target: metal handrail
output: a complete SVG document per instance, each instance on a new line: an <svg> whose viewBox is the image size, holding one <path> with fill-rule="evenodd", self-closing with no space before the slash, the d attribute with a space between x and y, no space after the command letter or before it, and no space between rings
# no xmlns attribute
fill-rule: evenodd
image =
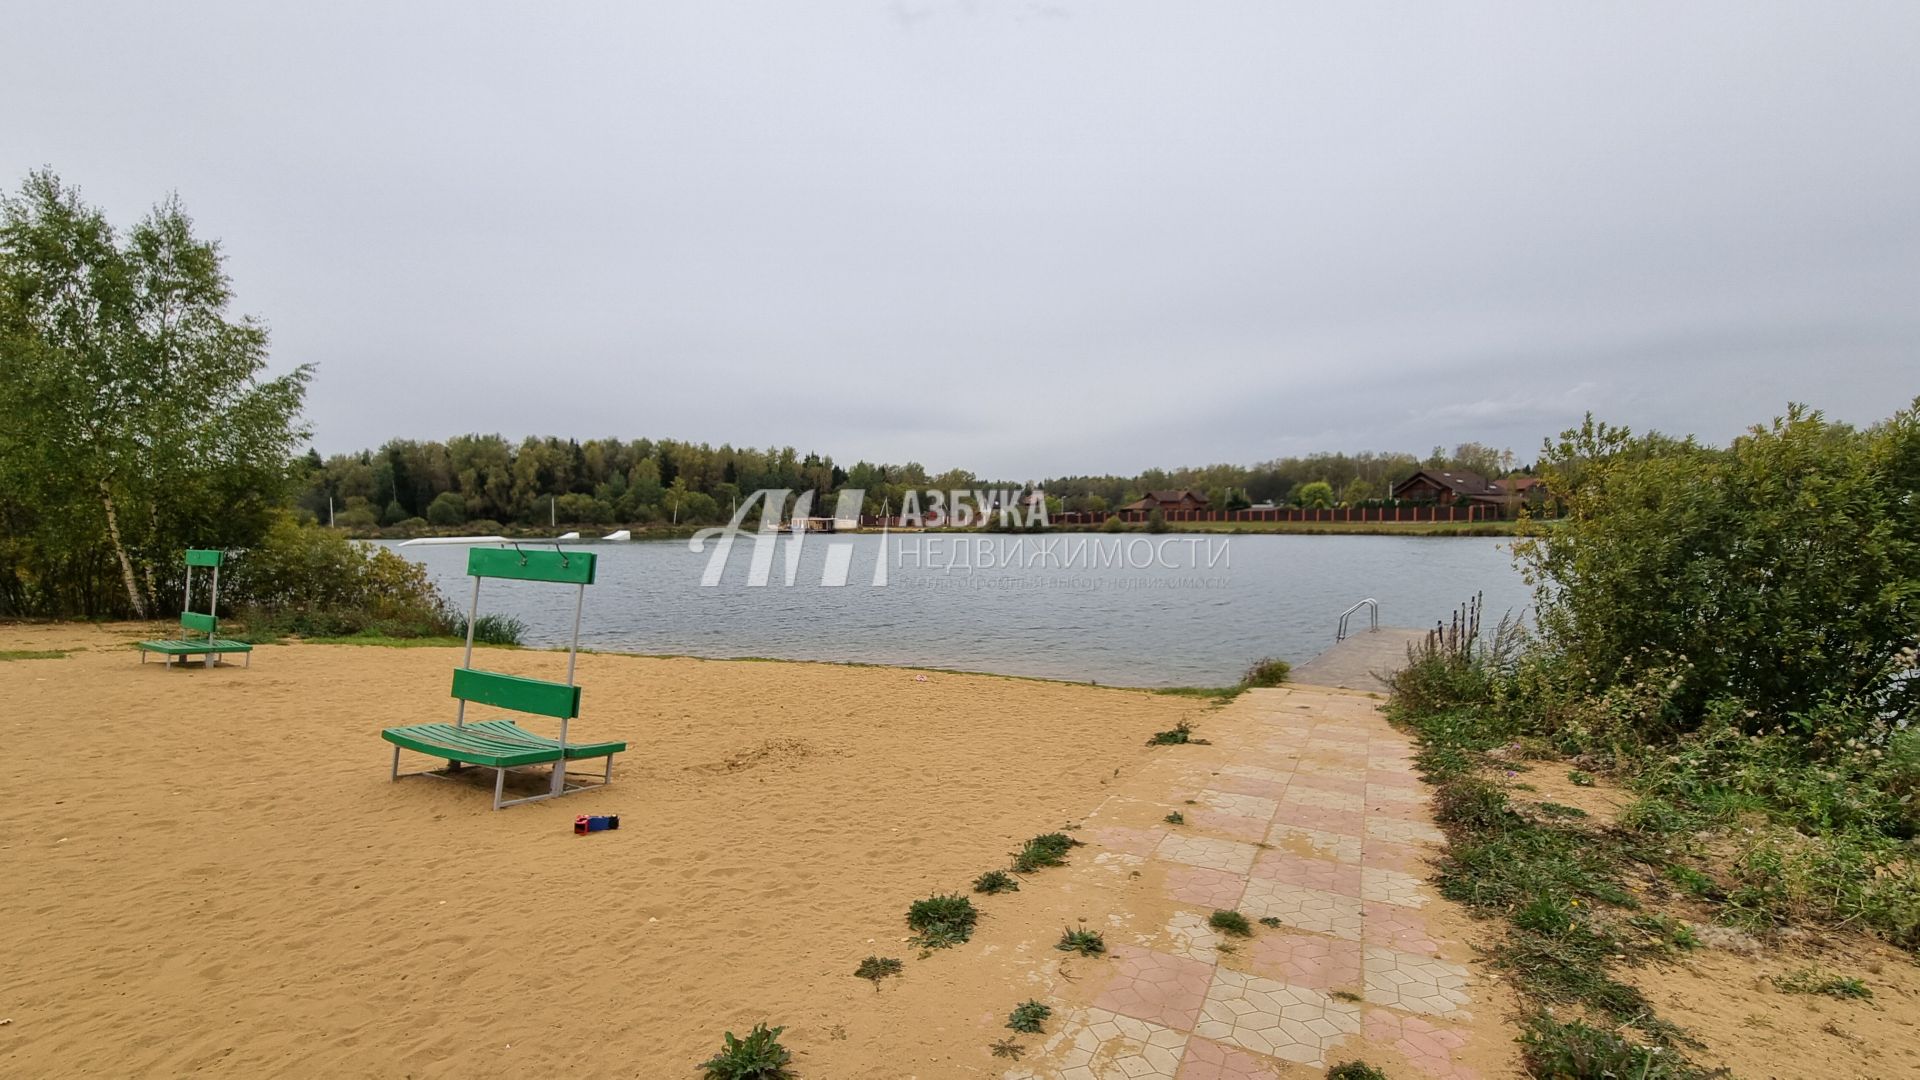
<svg viewBox="0 0 1920 1080"><path fill-rule="evenodd" d="M1336 636L1336 644L1343 640L1348 634L1349 617L1361 608L1366 607L1370 609L1370 623L1369 632L1377 631L1379 627L1378 616L1378 601L1370 597L1355 604L1340 614Z"/></svg>

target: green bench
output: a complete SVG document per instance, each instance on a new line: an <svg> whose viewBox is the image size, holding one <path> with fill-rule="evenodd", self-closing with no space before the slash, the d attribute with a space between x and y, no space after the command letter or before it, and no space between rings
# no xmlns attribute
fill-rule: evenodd
<svg viewBox="0 0 1920 1080"><path fill-rule="evenodd" d="M391 779L398 780L402 748L447 761L447 771L412 774L442 776L470 765L495 769L494 809L611 783L613 756L628 749L625 742L573 742L568 739L569 722L579 715L581 689L573 683L585 586L593 581L596 557L591 553L477 549L470 552L468 572L474 579L464 663L453 672L451 695L459 702L454 723L429 723L383 729L381 737L393 745ZM487 577L568 583L578 585L573 638L565 684L475 669L472 664L473 629L477 614L481 578ZM468 702L559 720L558 738L547 738L509 720L465 721ZM503 799L506 772L514 768L549 766L552 778L548 792L512 800ZM566 762L605 757L605 772L597 785L568 785Z"/></svg>
<svg viewBox="0 0 1920 1080"><path fill-rule="evenodd" d="M245 666L250 667L251 644L217 637L216 619L219 570L224 554L217 550L190 549L186 553L187 576L180 623L182 629L202 636L136 642L143 665L149 653L162 654L165 663L171 666L175 659L201 655L207 665L218 665L222 654L238 653L247 655ZM212 579L209 613L203 614L190 611L193 571L195 566L212 568Z"/></svg>

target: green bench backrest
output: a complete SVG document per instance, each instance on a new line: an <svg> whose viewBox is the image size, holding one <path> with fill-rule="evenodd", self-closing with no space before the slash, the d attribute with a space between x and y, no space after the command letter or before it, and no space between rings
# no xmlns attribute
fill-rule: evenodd
<svg viewBox="0 0 1920 1080"><path fill-rule="evenodd" d="M211 615L188 612L183 612L180 617L180 623L183 628L211 635L216 632L216 618Z"/></svg>
<svg viewBox="0 0 1920 1080"><path fill-rule="evenodd" d="M580 687L466 668L455 669L452 685L452 696L464 700L517 711L558 718L573 718L579 715Z"/></svg>
<svg viewBox="0 0 1920 1080"><path fill-rule="evenodd" d="M597 557L593 553L570 551L500 548L474 548L469 551L469 576L552 582L582 585L593 584Z"/></svg>
<svg viewBox="0 0 1920 1080"><path fill-rule="evenodd" d="M186 565L190 567L217 567L221 565L223 554L220 550L190 549L186 553Z"/></svg>

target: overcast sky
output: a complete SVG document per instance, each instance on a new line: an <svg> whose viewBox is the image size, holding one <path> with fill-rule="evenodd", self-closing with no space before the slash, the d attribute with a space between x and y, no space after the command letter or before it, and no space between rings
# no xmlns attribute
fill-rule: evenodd
<svg viewBox="0 0 1920 1080"><path fill-rule="evenodd" d="M322 452L475 431L774 444L1014 478L1265 458L1317 449L1425 449L1475 439L1523 453L1582 414L1721 441L1799 399L1855 422L1883 417L1920 393L1920 3L1135 3L1059 0L628 4L59 4L5 0L0 169L7 186L48 164L124 224L171 189L226 250L241 309L272 326L275 368L318 363L308 411Z"/></svg>

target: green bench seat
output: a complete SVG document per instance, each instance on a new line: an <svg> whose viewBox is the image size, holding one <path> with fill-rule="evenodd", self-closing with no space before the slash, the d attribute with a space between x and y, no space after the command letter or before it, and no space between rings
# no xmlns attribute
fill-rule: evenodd
<svg viewBox="0 0 1920 1080"><path fill-rule="evenodd" d="M137 648L147 652L162 653L172 656L223 653L248 653L254 648L251 644L227 639L192 638L145 641L136 643Z"/></svg>
<svg viewBox="0 0 1920 1080"><path fill-rule="evenodd" d="M495 768L508 768L553 762L563 758L559 742L524 730L510 720L469 723L463 726L441 723L416 725L385 729L381 733L382 738L398 746L447 760ZM604 757L625 751L628 745L622 741L584 744L568 743L563 756L568 760Z"/></svg>

